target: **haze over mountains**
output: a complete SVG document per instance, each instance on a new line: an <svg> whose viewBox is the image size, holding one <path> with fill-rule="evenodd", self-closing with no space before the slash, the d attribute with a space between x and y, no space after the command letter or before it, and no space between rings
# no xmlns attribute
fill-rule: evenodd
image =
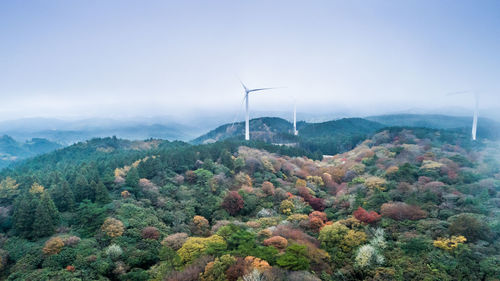
<svg viewBox="0 0 500 281"><path fill-rule="evenodd" d="M119 138L133 140L155 139L178 140L199 144L210 143L227 139L243 140L244 128L244 122L229 123L216 127L220 120L195 121L182 123L167 117L161 118L140 118L125 120L98 118L69 121L47 118L34 118L0 122L0 154L0 169L14 162L48 152L78 142L98 137L104 137L115 136ZM471 117L441 115L409 114L389 114L359 118L344 118L322 122L309 122L301 121L297 123L300 136L293 136L293 124L288 120L277 117L267 117L255 118L251 120L251 139L270 143L297 146L312 153L333 155L353 148L362 141L384 127L402 126L409 127L422 127L434 129L451 129L466 132L470 131L471 125ZM495 139L500 139L500 123L487 118L479 118L478 136L482 138ZM321 120L320 115L309 114L310 120ZM205 133L208 126L217 128Z"/></svg>

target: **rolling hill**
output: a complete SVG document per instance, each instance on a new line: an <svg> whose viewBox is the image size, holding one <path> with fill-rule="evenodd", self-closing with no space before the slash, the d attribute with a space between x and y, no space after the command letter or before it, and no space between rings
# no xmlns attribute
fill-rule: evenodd
<svg viewBox="0 0 500 281"><path fill-rule="evenodd" d="M299 136L293 136L293 125L289 121L279 118L267 118L258 118L250 120L251 135L251 139L268 142L298 146L312 152L316 152L324 154L334 154L345 151L352 148L361 141L378 130L384 127L382 124L360 118L347 118L319 123L298 122L297 127L299 131ZM225 124L193 140L192 143L196 144L209 143L232 138L243 139L244 131L244 122L232 124Z"/></svg>
<svg viewBox="0 0 500 281"><path fill-rule="evenodd" d="M0 168L4 168L14 162L41 154L53 151L63 146L59 144L40 138L34 138L30 140L23 143L18 141L7 135L3 135L5 136L0 137Z"/></svg>
<svg viewBox="0 0 500 281"><path fill-rule="evenodd" d="M457 129L466 132L470 131L472 126L472 117L440 115L436 114L393 114L389 115L371 116L364 118L373 121L389 126L420 127L438 129ZM478 131L477 133L478 137L493 139L500 139L500 123L488 118L478 118Z"/></svg>

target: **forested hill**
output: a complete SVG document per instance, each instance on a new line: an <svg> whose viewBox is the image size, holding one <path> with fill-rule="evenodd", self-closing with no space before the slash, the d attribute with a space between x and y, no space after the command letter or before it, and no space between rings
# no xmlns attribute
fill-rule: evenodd
<svg viewBox="0 0 500 281"><path fill-rule="evenodd" d="M300 135L305 138L326 137L334 136L342 134L356 134L363 135L374 132L384 127L382 124L361 118L344 118L342 119L319 123L305 123L300 130Z"/></svg>
<svg viewBox="0 0 500 281"><path fill-rule="evenodd" d="M293 124L284 119L275 117L263 117L250 120L251 136L250 134L251 139L256 139L269 142L280 142L281 138L290 139L293 134ZM213 130L191 141L196 144L209 143L230 138L234 138L243 139L245 131L245 122L239 122L232 124L227 124L220 126Z"/></svg>
<svg viewBox="0 0 500 281"><path fill-rule="evenodd" d="M0 139L0 169L5 167L16 161L17 161L55 150L62 147L60 144L43 139L39 138L34 138L28 141L24 142L19 142L15 140L11 137L7 135L3 135Z"/></svg>
<svg viewBox="0 0 500 281"><path fill-rule="evenodd" d="M297 127L300 137L306 139L321 137L331 137L343 135L354 135L352 134L365 135L371 133L385 126L376 122L370 121L360 118L344 118L342 119L319 123L298 122ZM295 142L299 139L293 135L293 124L288 121L281 118L264 117L250 120L250 128L251 138L268 142L281 143ZM236 138L243 139L245 122L239 122L232 124L225 124L195 139L192 142L196 144L213 142L230 138Z"/></svg>
<svg viewBox="0 0 500 281"><path fill-rule="evenodd" d="M322 160L313 160L308 152L296 147L275 146L262 142L229 140L203 145L155 140L129 141L114 138L94 139L30 159L0 173L0 280L156 280L161 281L228 280L309 280L316 281L349 280L497 280L500 275L500 147L494 142L471 142L469 135L458 131L406 128L387 128L378 131L351 150Z"/></svg>
<svg viewBox="0 0 500 281"><path fill-rule="evenodd" d="M293 135L293 124L281 118L258 118L250 120L250 127L251 139L254 139L271 143L287 144L296 146L300 148L316 154L336 154L351 149L356 145L384 126L378 123L360 118L347 118L320 123L297 122L297 127L299 132L298 136ZM231 138L242 140L244 135L244 122L223 125L208 133L194 140L193 143L208 143Z"/></svg>
<svg viewBox="0 0 500 281"><path fill-rule="evenodd" d="M419 127L439 129L459 129L463 132L471 131L472 125L472 116L452 116L432 114L427 115L425 114L393 114L391 115L383 115L366 117L365 119L371 120L388 126ZM500 123L490 119L480 117L478 120L478 130L477 135L481 138L487 138L496 140L500 139Z"/></svg>

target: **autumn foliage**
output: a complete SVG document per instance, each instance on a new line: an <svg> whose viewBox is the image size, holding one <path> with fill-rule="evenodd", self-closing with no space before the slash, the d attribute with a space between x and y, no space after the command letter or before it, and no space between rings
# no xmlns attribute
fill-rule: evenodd
<svg viewBox="0 0 500 281"><path fill-rule="evenodd" d="M112 218L107 218L101 227L101 230L108 236L112 238L118 237L122 235L124 231L124 227L123 223L119 220Z"/></svg>
<svg viewBox="0 0 500 281"><path fill-rule="evenodd" d="M266 195L270 196L274 195L275 190L274 186L271 182L267 181L264 181L262 184L262 190Z"/></svg>
<svg viewBox="0 0 500 281"><path fill-rule="evenodd" d="M323 199L312 196L307 187L302 187L302 186L297 188L299 194L304 200L305 201L309 203L309 204L314 210L319 211L323 211L326 207Z"/></svg>
<svg viewBox="0 0 500 281"><path fill-rule="evenodd" d="M193 217L193 232L198 235L204 236L209 235L209 228L210 226L208 221L205 217L196 215L196 216Z"/></svg>
<svg viewBox="0 0 500 281"><path fill-rule="evenodd" d="M52 237L46 242L42 250L45 254L50 255L58 254L62 249L64 247L64 243L62 239L59 237Z"/></svg>
<svg viewBox="0 0 500 281"><path fill-rule="evenodd" d="M404 219L415 220L422 219L427 217L427 213L417 206L409 205L405 203L401 202L393 202L391 203L384 203L381 207L381 212L382 216L388 217L397 220L406 220Z"/></svg>
<svg viewBox="0 0 500 281"><path fill-rule="evenodd" d="M272 237L267 239L263 241L263 244L266 246L272 246L280 250L284 249L287 247L288 243L288 241L284 238L280 236L274 236Z"/></svg>
<svg viewBox="0 0 500 281"><path fill-rule="evenodd" d="M172 234L164 238L161 243L164 246L169 247L175 250L177 250L182 247L182 246L186 241L188 238L188 234L186 233L174 233L176 234Z"/></svg>
<svg viewBox="0 0 500 281"><path fill-rule="evenodd" d="M236 191L232 191L227 194L222 203L222 207L230 214L234 216L235 215L243 208L244 204L243 198Z"/></svg>
<svg viewBox="0 0 500 281"><path fill-rule="evenodd" d="M353 214L355 218L362 222L369 224L372 224L380 220L381 219L381 215L374 211L371 211L369 212L364 209L365 208L359 207Z"/></svg>
<svg viewBox="0 0 500 281"><path fill-rule="evenodd" d="M464 236L460 235L458 236L453 236L449 238L439 238L433 242L433 245L438 248L448 251L452 251L458 247L460 245L466 242L467 240Z"/></svg>
<svg viewBox="0 0 500 281"><path fill-rule="evenodd" d="M156 227L148 226L150 227L146 227L141 231L141 235L143 239L147 239L158 240L160 236L160 232L159 231Z"/></svg>

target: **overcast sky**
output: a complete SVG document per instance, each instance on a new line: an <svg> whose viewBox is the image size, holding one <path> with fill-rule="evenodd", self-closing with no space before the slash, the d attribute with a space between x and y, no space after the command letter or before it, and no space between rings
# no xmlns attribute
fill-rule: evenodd
<svg viewBox="0 0 500 281"><path fill-rule="evenodd" d="M182 116L195 116L201 112L235 112L241 109L243 93L238 78L251 87L283 86L287 88L255 94L251 98L251 108L256 111L285 111L291 109L296 98L299 111L325 112L346 110L358 115L422 108L439 112L444 107L459 107L472 110L472 96L445 96L449 92L464 90L482 90L481 107L489 110L500 107L500 1L417 0L379 1L372 0L280 1L199 1L49 0L0 1L0 120L38 116L53 117L110 117L167 115Z"/></svg>

